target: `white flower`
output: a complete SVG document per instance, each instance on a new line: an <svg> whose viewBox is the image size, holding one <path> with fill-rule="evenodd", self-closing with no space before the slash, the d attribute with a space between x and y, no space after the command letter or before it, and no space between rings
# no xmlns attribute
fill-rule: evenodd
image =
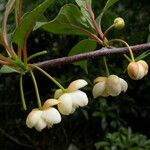
<svg viewBox="0 0 150 150"><path fill-rule="evenodd" d="M93 94L94 98L96 98L100 96L105 95L103 94L107 92L105 91L106 87L106 83L107 77L97 77L94 81L95 84L93 88Z"/></svg>
<svg viewBox="0 0 150 150"><path fill-rule="evenodd" d="M85 80L81 79L77 79L79 80L76 80L70 83L67 89L68 92L72 92L82 88L84 87L88 84Z"/></svg>
<svg viewBox="0 0 150 150"><path fill-rule="evenodd" d="M26 122L27 127L31 128L35 126L37 124L41 117L42 113L42 111L38 109L33 109L29 114L27 117Z"/></svg>
<svg viewBox="0 0 150 150"><path fill-rule="evenodd" d="M41 110L37 109L33 109L29 114L27 117L26 122L27 127L31 128L35 127L36 130L40 132L41 131L47 126L50 127L52 127L53 124L57 124L61 122L61 118L60 114L57 109L53 108L54 107L50 107L47 109Z"/></svg>
<svg viewBox="0 0 150 150"><path fill-rule="evenodd" d="M56 90L55 95L54 93L54 98L58 98L59 103L58 103L57 107L58 105L58 110L64 115L68 115L73 113L76 109L76 108L86 106L88 103L88 99L86 93L82 92L83 91L77 90L87 85L88 84L85 80L81 79L77 79L79 80L76 80L70 83L67 89L65 90L68 92L63 94L63 91L60 89Z"/></svg>
<svg viewBox="0 0 150 150"><path fill-rule="evenodd" d="M61 116L57 109L56 109L52 107L49 108L45 110L43 110L43 112L41 116L44 121L46 122L48 127L52 127L54 125L52 124L57 124L61 122Z"/></svg>
<svg viewBox="0 0 150 150"><path fill-rule="evenodd" d="M58 100L59 102L60 103L56 106L58 106L58 110L59 110L61 114L65 115L69 115L72 111L72 100L71 96L67 93L66 93L62 95L61 95Z"/></svg>
<svg viewBox="0 0 150 150"><path fill-rule="evenodd" d="M88 99L87 95L83 92L79 90L75 91L70 93L67 93L71 96L72 100L72 105L74 108L83 107L87 105L88 103Z"/></svg>
<svg viewBox="0 0 150 150"><path fill-rule="evenodd" d="M110 75L110 76L106 78L107 77L99 77L94 80L94 83L96 83L93 88L93 94L94 98L96 98L100 96L106 97L110 95L111 96L117 96L122 92L120 91L126 92L126 91L128 87L128 85L126 81L121 78L117 77L119 76L114 75Z"/></svg>
<svg viewBox="0 0 150 150"><path fill-rule="evenodd" d="M43 109L46 109L53 106L57 105L59 102L58 100L54 99L49 99L45 101L43 105Z"/></svg>
<svg viewBox="0 0 150 150"><path fill-rule="evenodd" d="M36 130L40 132L45 128L46 128L47 124L42 118L40 118L37 123L36 123L34 127L35 127Z"/></svg>

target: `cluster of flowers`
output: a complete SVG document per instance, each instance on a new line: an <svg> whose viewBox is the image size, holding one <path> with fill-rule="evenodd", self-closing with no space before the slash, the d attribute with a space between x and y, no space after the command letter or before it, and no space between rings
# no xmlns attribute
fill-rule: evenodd
<svg viewBox="0 0 150 150"><path fill-rule="evenodd" d="M54 99L49 99L45 101L41 110L39 109L33 109L29 114L27 117L26 121L26 125L30 128L36 127L34 128L38 131L42 131L42 130L47 127L49 128L53 126L53 124L57 124L61 122L61 117L60 113L64 115L69 115L75 112L75 111L78 107L82 107L87 105L88 103L88 99L87 94L80 90L79 89L87 85L88 84L85 80L81 79L71 82L70 84L66 90L65 94L61 89L56 90L55 94L54 95ZM53 106L57 106L57 110L55 107Z"/></svg>
<svg viewBox="0 0 150 150"><path fill-rule="evenodd" d="M123 91L125 93L128 87L128 86L127 82L123 79L118 77L119 76L113 75L111 75L107 77L97 77L94 81L94 85L95 83L93 90L93 94L94 98L96 98L100 96L106 97L111 96L117 96ZM143 78L148 72L148 65L145 61L141 60L136 62L135 61L130 63L129 64L127 68L128 74L129 75L131 79L135 80L139 80Z"/></svg>
<svg viewBox="0 0 150 150"><path fill-rule="evenodd" d="M85 80L81 79L79 79L70 83L68 87L65 92L61 89L56 90L54 95L54 99L49 99L45 101L41 110L39 109L34 109L30 112L28 116L27 115L26 123L29 128L33 128L34 126L37 131L41 131L46 127L50 128L54 125L52 124L57 124L61 122L61 117L60 113L64 115L69 115L75 112L75 110L79 107L83 107L87 105L88 103L88 99L87 95L83 91L79 90L88 84ZM111 75L107 77L97 77L94 81L93 94L94 98L96 98L100 96L106 97L111 96L118 96L122 91L126 93L128 86L127 82L123 79L115 75ZM130 63L127 68L128 73L131 79L138 80L143 78L148 72L148 65L145 61L141 60L136 62L135 61ZM58 106L56 110L56 107L53 106Z"/></svg>

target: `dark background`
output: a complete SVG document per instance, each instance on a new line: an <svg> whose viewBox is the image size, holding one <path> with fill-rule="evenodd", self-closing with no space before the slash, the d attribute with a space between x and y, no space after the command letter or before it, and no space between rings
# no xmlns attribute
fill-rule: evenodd
<svg viewBox="0 0 150 150"><path fill-rule="evenodd" d="M26 117L32 108L36 107L36 100L34 90L30 76L28 75L24 77L24 84L26 100L28 105L28 111L26 112L22 109L19 90L19 76L15 74L9 75L0 75L0 149L5 150L13 148L17 150L23 149L52 150L94 150L95 148L94 144L102 140L104 141L107 133L119 132L119 128L123 127L126 128L131 127L133 133L139 133L145 135L150 140L150 128L149 130L150 122L150 80L149 74L143 79L139 81L132 81L124 71L127 66L127 61L123 59L123 57L119 55L108 56L108 62L111 73L116 74L126 80L130 86L126 93L114 98L110 97L106 99L99 98L99 99L94 100L91 93L92 89L92 82L95 77L105 74L104 67L100 57L88 62L88 75L79 67L70 64L47 69L48 73L49 73L60 81L66 87L73 79L84 78L89 82L89 86L84 89L89 97L89 102L88 106L78 110L72 115L63 117L62 122L51 129L46 129L39 133L34 129L28 129L25 124ZM126 23L126 28L121 31L112 31L109 37L118 37L124 39L131 45L143 43L146 43L149 35L150 13L150 0L120 0L117 4L108 11L104 17L103 22L103 29L107 29L114 19L119 16L123 17ZM39 58L34 60L36 62L54 58L62 57L67 55L69 51L82 37L74 36L55 35L38 30L30 34L28 41L28 46L29 54L44 50L48 50L48 54ZM54 91L57 87L55 85L40 74L36 73L38 83L42 100L44 101L48 98L53 96ZM73 3L73 0L66 0L62 1L57 1L55 5L44 14L49 19L53 19L57 14L62 6L66 3ZM41 1L35 0L24 0L23 8L24 12L33 9ZM105 0L94 0L93 5L93 9L96 15L103 9ZM11 30L13 27L13 14L9 19ZM145 60L150 63L148 56ZM4 49L0 47L2 54Z"/></svg>

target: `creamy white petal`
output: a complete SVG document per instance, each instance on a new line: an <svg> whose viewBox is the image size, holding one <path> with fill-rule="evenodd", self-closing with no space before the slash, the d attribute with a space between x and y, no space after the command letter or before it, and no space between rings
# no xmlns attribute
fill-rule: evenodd
<svg viewBox="0 0 150 150"><path fill-rule="evenodd" d="M59 102L58 100L54 99L49 99L45 101L43 105L43 108L46 109L53 106L57 105Z"/></svg>
<svg viewBox="0 0 150 150"><path fill-rule="evenodd" d="M106 90L106 88L103 93L102 92L101 96L106 97L110 96L109 95Z"/></svg>
<svg viewBox="0 0 150 150"><path fill-rule="evenodd" d="M137 77L138 79L142 79L145 75L145 70L142 64L140 63L138 63L138 68L139 66L138 70L139 69Z"/></svg>
<svg viewBox="0 0 150 150"><path fill-rule="evenodd" d="M108 77L99 76L101 77L96 77L98 78L94 79L94 84L98 83L99 82L106 82L107 78Z"/></svg>
<svg viewBox="0 0 150 150"><path fill-rule="evenodd" d="M54 99L58 99L63 93L62 89L57 89L54 94Z"/></svg>
<svg viewBox="0 0 150 150"><path fill-rule="evenodd" d="M99 82L94 85L92 93L93 93L93 97L96 98L100 96L101 96L104 91L106 87L106 82L104 81L100 82Z"/></svg>
<svg viewBox="0 0 150 150"><path fill-rule="evenodd" d="M84 87L88 84L85 80L81 79L77 79L79 80L76 80L70 83L67 89L69 91L67 92L72 92Z"/></svg>
<svg viewBox="0 0 150 150"><path fill-rule="evenodd" d="M33 109L28 115L26 121L26 123L27 127L31 128L35 126L35 125L39 120L42 114L42 111L37 109Z"/></svg>
<svg viewBox="0 0 150 150"><path fill-rule="evenodd" d="M59 99L59 104L56 106L58 106L58 110L59 110L61 114L65 115L69 115L72 111L72 100L71 96L67 93L64 94L60 97L59 97L58 101Z"/></svg>
<svg viewBox="0 0 150 150"><path fill-rule="evenodd" d="M36 130L40 132L41 131L47 126L47 124L41 117L36 124L35 127Z"/></svg>
<svg viewBox="0 0 150 150"><path fill-rule="evenodd" d="M69 93L70 97L71 95L72 101L72 105L74 108L78 108L79 106L82 107L87 105L88 103L88 98L86 94L86 93L83 92L79 90Z"/></svg>
<svg viewBox="0 0 150 150"><path fill-rule="evenodd" d="M43 110L42 117L47 123L53 125L53 124L57 124L61 122L61 116L57 109L56 109L52 107L49 108L45 110Z"/></svg>
<svg viewBox="0 0 150 150"><path fill-rule="evenodd" d="M147 63L143 60L141 60L137 62L142 65L144 69L144 74L146 75L148 73L149 67Z"/></svg>
<svg viewBox="0 0 150 150"><path fill-rule="evenodd" d="M121 86L120 81L118 76L114 75L110 75L107 80L106 85L106 91L109 95L114 96L118 96L121 92Z"/></svg>
<svg viewBox="0 0 150 150"><path fill-rule="evenodd" d="M128 88L128 84L127 83L124 79L120 78L119 78L121 86L121 91L126 92Z"/></svg>

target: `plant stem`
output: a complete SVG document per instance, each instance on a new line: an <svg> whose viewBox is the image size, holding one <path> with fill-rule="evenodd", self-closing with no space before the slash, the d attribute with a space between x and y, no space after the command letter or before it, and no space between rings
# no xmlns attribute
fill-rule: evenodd
<svg viewBox="0 0 150 150"><path fill-rule="evenodd" d="M38 56L43 55L47 53L47 51L43 51L36 53L28 57L27 61L29 61L34 58Z"/></svg>
<svg viewBox="0 0 150 150"><path fill-rule="evenodd" d="M10 65L10 63L8 62L6 62L2 60L0 60L0 65Z"/></svg>
<svg viewBox="0 0 150 150"><path fill-rule="evenodd" d="M108 34L108 32L114 28L114 24L112 25L105 31L103 37L103 41L105 39L107 34Z"/></svg>
<svg viewBox="0 0 150 150"><path fill-rule="evenodd" d="M107 62L107 61L105 56L103 56L104 65L105 65L106 72L107 78L110 74L108 67Z"/></svg>
<svg viewBox="0 0 150 150"><path fill-rule="evenodd" d="M24 110L27 110L26 101L25 100L23 88L23 76L24 75L20 74L20 91L22 104Z"/></svg>
<svg viewBox="0 0 150 150"><path fill-rule="evenodd" d="M54 67L66 64L69 64L75 62L79 62L77 61L92 59L96 57L105 56L118 55L128 53L129 51L127 47L122 47L118 48L114 47L110 49L111 48L105 47L100 48L102 49L98 49L94 51L90 52L86 52L84 53L71 56L62 57L50 60L48 60L40 62L33 64L35 65L42 68L47 68ZM131 47L134 53L135 52L139 52L143 51L150 50L150 43L146 43L142 44L139 44L131 46Z"/></svg>
<svg viewBox="0 0 150 150"><path fill-rule="evenodd" d="M38 88L36 80L34 75L31 69L30 72L30 73L34 84L36 96L37 98L37 102L39 109L42 109L41 101Z"/></svg>
<svg viewBox="0 0 150 150"><path fill-rule="evenodd" d="M126 59L130 62L133 61L125 54L123 54Z"/></svg>
<svg viewBox="0 0 150 150"><path fill-rule="evenodd" d="M132 50L128 44L128 43L124 41L121 39L113 39L109 41L109 43L112 42L120 42L127 46L129 50L132 62L133 61L135 61L134 56Z"/></svg>
<svg viewBox="0 0 150 150"><path fill-rule="evenodd" d="M0 60L7 62L10 64L14 64L14 63L11 59L4 56L0 54Z"/></svg>
<svg viewBox="0 0 150 150"><path fill-rule="evenodd" d="M6 50L8 55L10 56L8 57L16 57L16 53L14 51L11 47L12 46L9 46L7 35L7 23L8 17L11 12L13 9L14 3L15 5L15 0L12 0L9 4L4 13L2 27L2 31L3 31L2 33L2 37L1 37L3 41L3 46L4 46Z"/></svg>
<svg viewBox="0 0 150 150"><path fill-rule="evenodd" d="M92 21L92 23L95 29L99 35L102 40L103 38L103 33L99 27L95 19L95 17L91 7L87 2L88 1L84 0L86 4L86 7L87 11L89 14Z"/></svg>
<svg viewBox="0 0 150 150"><path fill-rule="evenodd" d="M27 39L25 39L23 51L24 61L25 64L27 64Z"/></svg>
<svg viewBox="0 0 150 150"><path fill-rule="evenodd" d="M42 69L39 67L35 65L29 65L32 66L38 70L46 76L52 81L61 89L62 89L63 92L66 92L65 88L55 79Z"/></svg>
<svg viewBox="0 0 150 150"><path fill-rule="evenodd" d="M22 10L22 0L16 0L15 11L15 16L16 24L16 28L21 24ZM18 56L21 60L21 48L18 47L17 54L18 52Z"/></svg>

